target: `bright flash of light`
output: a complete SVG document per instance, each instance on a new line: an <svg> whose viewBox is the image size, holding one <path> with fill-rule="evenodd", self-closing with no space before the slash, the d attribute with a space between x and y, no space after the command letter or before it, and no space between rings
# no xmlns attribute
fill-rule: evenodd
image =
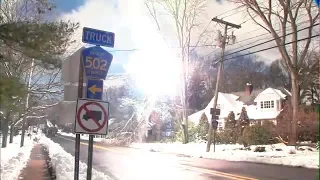
<svg viewBox="0 0 320 180"><path fill-rule="evenodd" d="M144 31L142 35L141 32L137 32L139 37L144 36L143 41L137 40L138 47L143 47L143 49L135 51L130 55L128 64L125 67L128 73L134 75L138 88L142 90L146 95L155 94L160 95L164 94L168 95L172 95L176 93L177 86L179 82L179 76L181 69L177 56L175 52L178 49L169 48L165 41L159 33L155 31L149 30L151 31Z"/></svg>

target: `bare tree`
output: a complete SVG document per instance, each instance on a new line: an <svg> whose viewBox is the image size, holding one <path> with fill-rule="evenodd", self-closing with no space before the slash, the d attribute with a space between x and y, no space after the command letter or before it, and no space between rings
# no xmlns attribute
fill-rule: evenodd
<svg viewBox="0 0 320 180"><path fill-rule="evenodd" d="M319 16L319 12L312 0L272 0L267 0L267 3L255 0L231 0L231 1L247 7L247 13L255 23L271 34L274 39L282 58L281 59L288 68L290 76L292 89L291 90L292 98L293 116L290 129L289 145L296 145L299 102L299 89L298 62L304 60L307 55L309 47L312 41L312 30ZM308 23L309 28L305 36L310 37L305 41L300 54L299 52L298 39L298 19L302 17L306 18ZM285 44L291 32L294 32L290 35L292 43L286 47ZM289 26L291 30L288 32L287 30ZM278 27L279 23L281 27ZM280 28L280 31L276 30Z"/></svg>
<svg viewBox="0 0 320 180"><path fill-rule="evenodd" d="M173 23L174 27L174 31L176 35L178 44L181 50L179 54L181 59L182 68L181 79L181 92L180 92L182 111L182 119L181 126L183 134L183 143L188 143L188 102L187 97L188 90L187 90L189 75L189 68L190 54L194 49L201 41L205 34L206 33L197 33L197 30L201 24L199 23L201 17L205 11L206 7L206 0L145 0L145 4L148 9L150 14L154 20L160 32L163 31L161 21L163 17L165 18L170 17L169 20ZM194 37L198 35L198 39ZM194 43L192 47L191 43Z"/></svg>

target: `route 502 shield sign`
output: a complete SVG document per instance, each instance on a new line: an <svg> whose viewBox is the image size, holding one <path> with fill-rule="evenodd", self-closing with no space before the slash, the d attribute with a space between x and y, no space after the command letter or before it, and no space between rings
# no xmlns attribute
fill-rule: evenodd
<svg viewBox="0 0 320 180"><path fill-rule="evenodd" d="M89 77L99 79L105 79L107 75L110 66L113 58L112 54L111 54L102 48L98 46L94 46L94 47L87 48L82 51L82 59L85 71L86 78L87 77Z"/></svg>
<svg viewBox="0 0 320 180"><path fill-rule="evenodd" d="M77 102L77 108L75 122L75 128L74 132L76 133L93 134L102 135L106 135L108 130L108 120L109 108L109 104L108 102L84 99L78 99Z"/></svg>

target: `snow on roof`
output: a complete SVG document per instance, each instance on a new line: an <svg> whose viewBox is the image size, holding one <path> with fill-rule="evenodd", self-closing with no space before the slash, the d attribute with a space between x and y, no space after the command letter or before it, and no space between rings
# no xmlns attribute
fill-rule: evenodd
<svg viewBox="0 0 320 180"><path fill-rule="evenodd" d="M198 123L202 115L206 110L207 109L204 109L202 110L190 115L189 117L188 115L188 120L195 123Z"/></svg>
<svg viewBox="0 0 320 180"><path fill-rule="evenodd" d="M223 98L227 100L228 103L229 101L229 104L235 108L237 108L237 104L235 102L239 97L235 95L227 93L223 93L219 92L218 97L218 104L220 99L221 100ZM205 109L209 109L214 106L213 105L214 98L212 98L210 102L208 104Z"/></svg>
<svg viewBox="0 0 320 180"><path fill-rule="evenodd" d="M286 95L279 90L279 89L272 88L268 88L266 89L259 94L259 95L270 94L275 94L279 96L279 97L283 99L288 95Z"/></svg>
<svg viewBox="0 0 320 180"><path fill-rule="evenodd" d="M263 119L274 119L278 116L280 112L278 111L272 111L265 110L263 111L257 110L257 105L255 104L246 104L245 102L241 101L243 98L237 94L236 95L232 93L223 93L219 92L219 94L218 99L219 99L218 103L222 103L220 98L222 98L227 101L224 101L229 104L231 108L228 108L228 110L222 110L219 119L222 119L228 116L228 115L232 110L235 114L235 118L237 119L239 118L242 107L246 107L247 113L250 119L260 120ZM251 97L252 100L261 94L275 94L284 99L287 96L288 92L285 88L281 89L286 91L284 92L283 92L279 89L272 88L268 88L264 90L258 90L256 91L257 93ZM212 98L210 102L208 104L205 109L202 110L188 116L188 119L193 122L198 122L201 117L204 112L208 118L211 117L210 112L210 108L214 107L213 106L213 102L214 98Z"/></svg>

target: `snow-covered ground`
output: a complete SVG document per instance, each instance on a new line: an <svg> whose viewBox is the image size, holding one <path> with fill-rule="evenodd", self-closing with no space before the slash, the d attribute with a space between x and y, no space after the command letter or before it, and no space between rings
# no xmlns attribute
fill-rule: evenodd
<svg viewBox="0 0 320 180"><path fill-rule="evenodd" d="M211 152L205 152L206 147L206 143L191 143L187 144L175 143L134 143L129 146L149 151L153 151L170 153L186 155L194 157L200 157L205 158L225 160L234 161L242 161L262 163L275 164L293 166L298 166L310 168L319 168L319 151L314 148L303 146L299 147L300 150L295 150L295 148L291 146L287 146L283 144L265 145L263 146L266 148L266 152L254 152L255 146L251 146L251 150L240 150L244 147L241 145L216 145L216 150L214 154L213 149L213 144L211 147Z"/></svg>
<svg viewBox="0 0 320 180"><path fill-rule="evenodd" d="M70 154L65 151L60 145L54 142L50 139L42 135L40 140L39 143L47 146L49 150L49 154L53 165L53 168L55 168L57 177L57 180L69 180L74 178L74 157ZM80 162L79 167L79 179L81 180L85 180L86 178L87 170L87 166L84 162ZM93 169L92 172L92 180L105 180L112 179L104 174Z"/></svg>
<svg viewBox="0 0 320 180"><path fill-rule="evenodd" d="M13 137L13 143L9 144L9 136L7 146L6 148L1 148L0 152L1 156L1 177L0 179L9 179L11 180L18 179L20 172L26 165L30 157L30 154L32 149L34 145L33 139L36 135L32 135L32 139L30 139L27 135L25 138L24 142L24 146L20 148L21 135L20 135Z"/></svg>
<svg viewBox="0 0 320 180"><path fill-rule="evenodd" d="M68 180L73 179L74 173L74 157L70 154L65 151L59 144L55 143L44 135L39 133L39 135L32 135L32 138L27 137L25 138L24 147L20 148L21 135L15 136L12 144L8 144L6 148L1 148L1 173L1 179L8 179L13 180L17 179L21 171L26 165L30 157L31 150L37 142L33 141L36 136L39 140L38 143L43 144L48 147L53 166L56 171L57 180ZM86 178L87 165L80 161L79 180L85 180ZM93 175L92 180L99 180L103 179L105 180L112 179L102 173L92 169ZM9 137L8 140L9 143Z"/></svg>

